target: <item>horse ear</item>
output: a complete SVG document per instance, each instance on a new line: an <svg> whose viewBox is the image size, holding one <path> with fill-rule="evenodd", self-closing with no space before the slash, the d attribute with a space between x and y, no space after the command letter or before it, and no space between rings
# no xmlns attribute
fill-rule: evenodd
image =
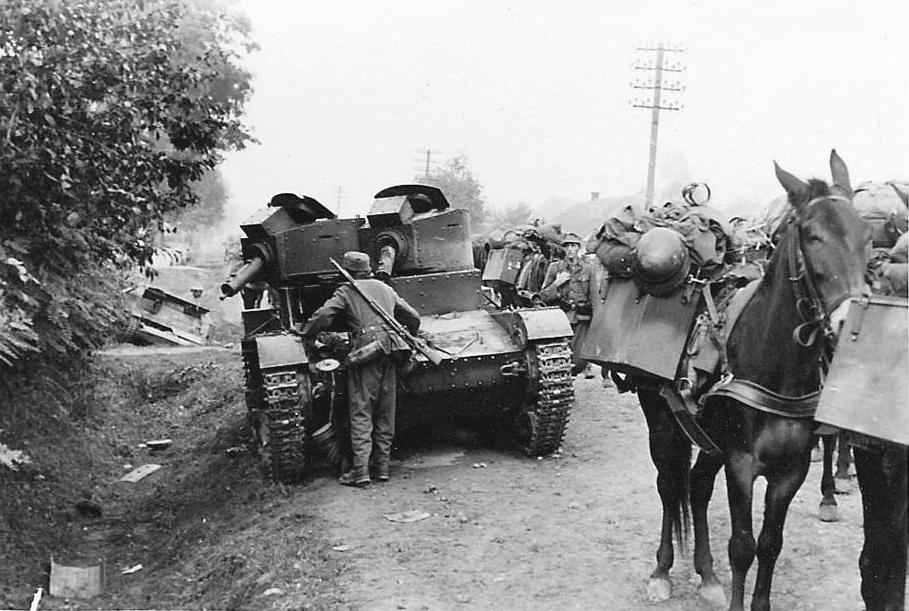
<svg viewBox="0 0 909 611"><path fill-rule="evenodd" d="M833 180L833 184L845 189L847 192L852 193L848 170L844 161L839 156L833 148L830 155L830 167Z"/></svg>
<svg viewBox="0 0 909 611"><path fill-rule="evenodd" d="M790 203L796 205L803 202L807 199L808 191L808 184L797 177L784 170L774 161L775 174L781 184L788 194Z"/></svg>

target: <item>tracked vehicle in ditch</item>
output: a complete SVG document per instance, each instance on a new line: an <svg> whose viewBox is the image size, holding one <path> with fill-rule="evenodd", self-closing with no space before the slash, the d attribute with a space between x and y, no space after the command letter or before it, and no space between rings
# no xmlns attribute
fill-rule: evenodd
<svg viewBox="0 0 909 611"><path fill-rule="evenodd" d="M222 298L236 294L245 284L263 280L268 286L270 306L244 310L242 349L250 422L271 475L280 482L304 479L310 465L326 453L331 457L333 424L347 410L345 361L351 343L342 328L322 335L315 341L305 341L297 331L344 279L331 263L351 249L369 253L377 276L387 282L421 314L420 337L444 356L438 365L417 353L398 393L398 419L405 419L430 409L447 410L452 414L482 414L503 427L529 457L550 454L560 447L574 402L570 352L571 327L559 308L502 308L483 295L482 273L473 264L468 211L452 208L439 188L422 185L398 185L378 192L366 217L339 218L311 197L280 193L241 227L245 235L240 241L245 262L221 287Z"/></svg>

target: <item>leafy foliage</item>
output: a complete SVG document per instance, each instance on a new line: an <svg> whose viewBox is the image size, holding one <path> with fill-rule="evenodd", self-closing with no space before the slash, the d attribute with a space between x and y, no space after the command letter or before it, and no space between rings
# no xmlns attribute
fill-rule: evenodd
<svg viewBox="0 0 909 611"><path fill-rule="evenodd" d="M527 202L522 201L507 206L501 209L496 209L490 210L487 219L487 224L492 228L504 228L513 227L531 222L532 221L533 211L531 207Z"/></svg>
<svg viewBox="0 0 909 611"><path fill-rule="evenodd" d="M466 209L470 211L472 227L478 227L486 220L486 210L485 203L482 193L482 187L467 166L467 158L463 156L457 156L449 161L443 168L430 176L428 182L442 190L453 207Z"/></svg>
<svg viewBox="0 0 909 611"><path fill-rule="evenodd" d="M196 205L178 211L173 217L173 223L179 225L181 230L188 231L205 228L209 228L218 224L224 219L224 207L227 196L227 188L219 171L215 170L206 174L192 185L196 193L198 201Z"/></svg>
<svg viewBox="0 0 909 611"><path fill-rule="evenodd" d="M199 196L191 185L216 166L225 150L243 147L250 139L239 119L250 91L247 74L238 63L248 49L245 23L218 12L212 2L157 0L7 0L0 4L0 364L11 365L22 352L37 351L68 357L98 345L119 317L114 298L116 269L150 263L153 251L148 232L171 214L195 204Z"/></svg>

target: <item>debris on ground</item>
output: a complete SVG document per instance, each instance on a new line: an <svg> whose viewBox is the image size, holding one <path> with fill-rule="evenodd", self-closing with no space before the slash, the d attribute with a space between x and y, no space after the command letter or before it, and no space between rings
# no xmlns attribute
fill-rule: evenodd
<svg viewBox="0 0 909 611"><path fill-rule="evenodd" d="M431 517L431 514L420 510L411 510L390 514L385 514L383 517L392 522L401 523L410 523L423 520Z"/></svg>
<svg viewBox="0 0 909 611"><path fill-rule="evenodd" d="M272 587L263 592L263 596L268 597L268 596L277 595L283 595L284 591L280 588Z"/></svg>
<svg viewBox="0 0 909 611"><path fill-rule="evenodd" d="M92 598L101 594L102 590L102 567L98 565L85 567L75 566L67 566L56 563L51 557L51 565L49 591L51 595L60 598L74 598L83 599Z"/></svg>
<svg viewBox="0 0 909 611"><path fill-rule="evenodd" d="M340 544L330 548L335 551L342 552L350 551L359 547L362 545L352 544Z"/></svg>
<svg viewBox="0 0 909 611"><path fill-rule="evenodd" d="M134 469L122 477L121 477L119 481L134 483L139 481L162 467L158 464L148 463L140 466Z"/></svg>
<svg viewBox="0 0 909 611"><path fill-rule="evenodd" d="M43 593L43 588L38 587L34 595L30 606L28 611L36 611L38 610Z"/></svg>
<svg viewBox="0 0 909 611"><path fill-rule="evenodd" d="M3 465L12 470L17 471L20 465L31 463L31 459L20 450L14 450L2 443L0 443L0 465Z"/></svg>
<svg viewBox="0 0 909 611"><path fill-rule="evenodd" d="M82 499L73 504L78 513L84 517L97 518L102 516L103 512L101 505L89 499Z"/></svg>
<svg viewBox="0 0 909 611"><path fill-rule="evenodd" d="M159 451L170 447L173 443L173 439L157 439L155 440L150 440L145 442L146 447L151 451Z"/></svg>
<svg viewBox="0 0 909 611"><path fill-rule="evenodd" d="M125 568L121 570L121 574L125 575L132 574L137 572L143 568L143 564L137 564L130 567Z"/></svg>

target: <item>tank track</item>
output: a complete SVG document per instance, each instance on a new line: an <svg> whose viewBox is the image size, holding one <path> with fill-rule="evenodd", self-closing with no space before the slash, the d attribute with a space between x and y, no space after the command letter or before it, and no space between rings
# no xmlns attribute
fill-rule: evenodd
<svg viewBox="0 0 909 611"><path fill-rule="evenodd" d="M531 383L535 380L533 407L524 412L526 431L523 451L529 456L540 456L553 453L560 448L572 407L575 403L570 346L567 339L534 344L528 348L529 372Z"/></svg>
<svg viewBox="0 0 909 611"><path fill-rule="evenodd" d="M265 426L266 437L262 449L269 474L276 481L288 483L302 480L308 461L308 443L305 418L301 401L297 371L293 368L283 368L261 373L264 390L264 402L260 427Z"/></svg>
<svg viewBox="0 0 909 611"><path fill-rule="evenodd" d="M244 340L241 344L241 353L243 361L245 385L245 400L247 407L250 412L263 408L263 391L262 376L258 366L258 358L256 352L256 346L254 341Z"/></svg>

